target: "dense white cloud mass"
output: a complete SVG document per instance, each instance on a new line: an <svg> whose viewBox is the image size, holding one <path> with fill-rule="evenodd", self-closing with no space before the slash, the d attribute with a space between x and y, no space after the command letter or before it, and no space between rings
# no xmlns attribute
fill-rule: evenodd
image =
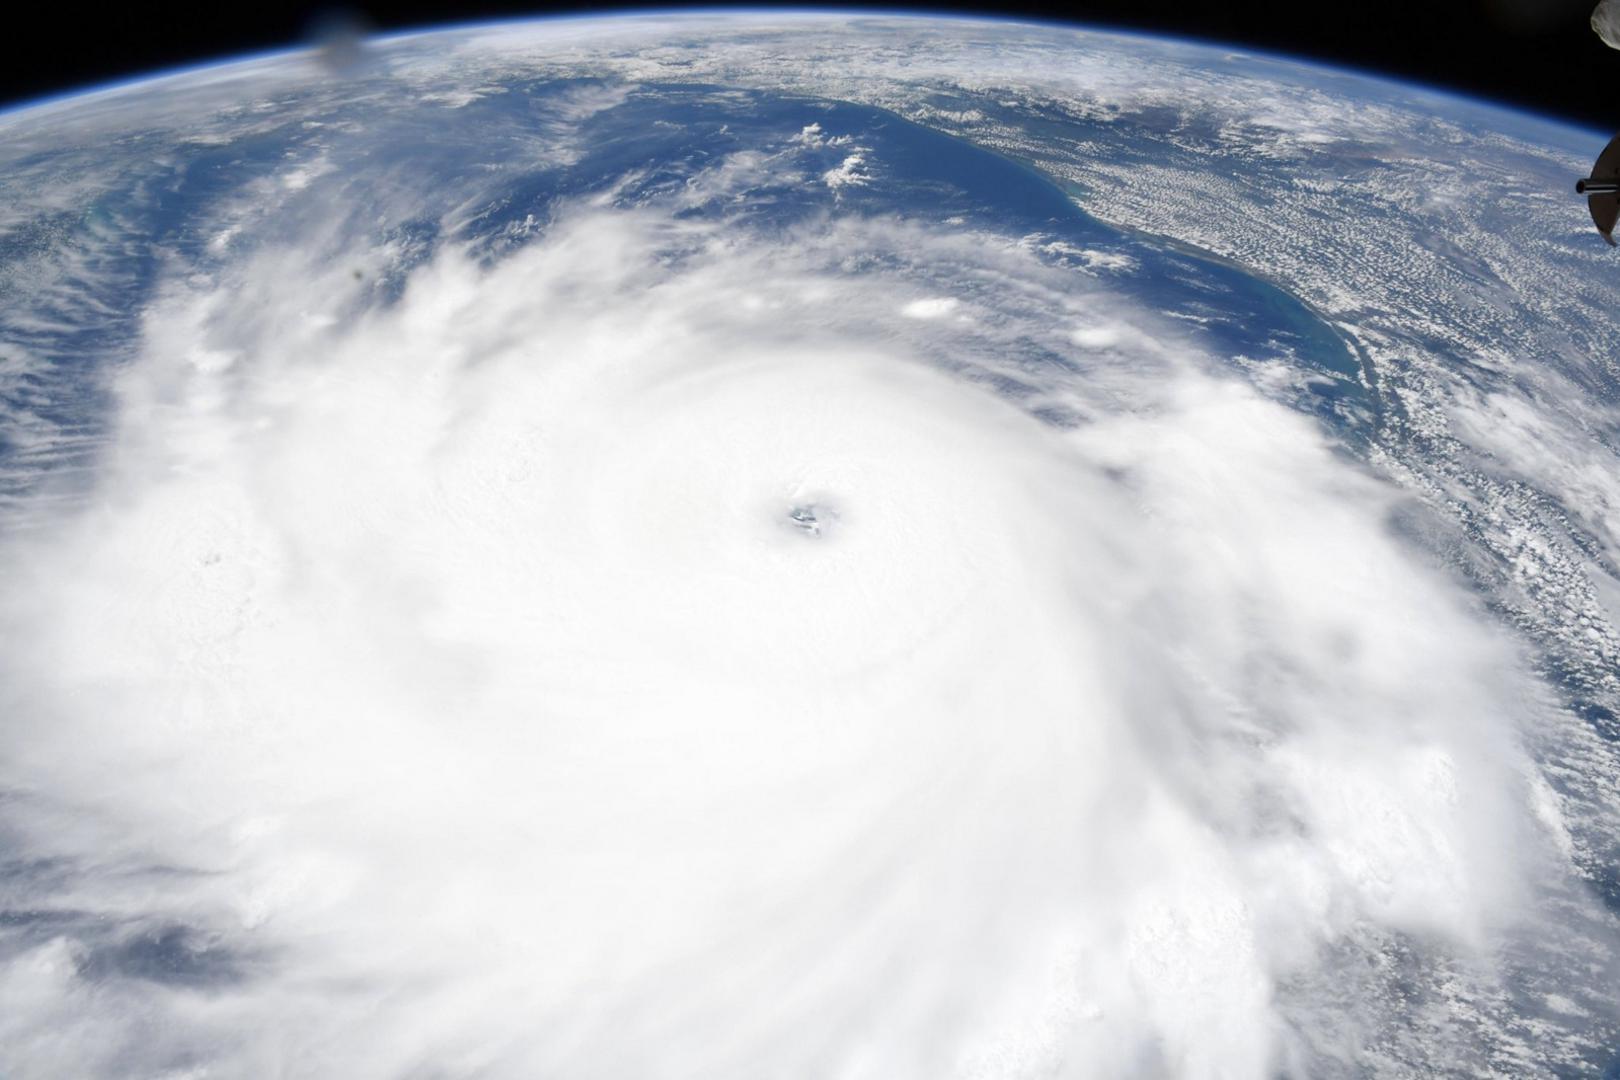
<svg viewBox="0 0 1620 1080"><path fill-rule="evenodd" d="M1213 351L1130 278L1146 256L1030 234L920 202L906 215L857 203L893 178L894 162L826 117L660 176L647 154L520 217L502 174L576 165L594 149L580 126L642 92L608 79L525 103L498 146L519 156L433 179L424 135L403 169L274 80L242 68L260 101L178 124L197 145L278 109L322 133L264 173L198 194L200 243L158 245L133 344L106 373L102 422L61 421L44 402L40 341L114 292L113 257L92 243L37 267L0 312L0 381L13 455L0 457L0 1071L22 1077L1278 1077L1519 1067L1544 1015L1586 1013L1613 945L1574 871L1604 824L1567 819L1571 773L1546 765L1568 712L1526 646L1436 549L1465 546L1391 443L1361 450L1285 401L1320 372ZM1565 426L1516 391L1396 396L1420 425L1441 414L1481 457L1581 501L1605 537L1620 501L1590 413ZM530 64L688 69L679 49L582 47L647 31L633 21L468 39L488 84L455 51L377 52L376 122L401 85L453 118ZM1077 66L1093 109L1162 108L1163 70ZM700 61L808 80L745 26ZM890 79L916 62L932 96L942 53L892 54L875 33L862 64ZM1320 107L1318 140L1362 138L1375 113ZM84 104L80 132L126 123L117 97ZM26 164L50 132L17 123L9 153ZM1015 69L1046 40L1021 31L995 63ZM813 192L819 211L769 219L787 192ZM1291 162L1305 144L1265 135L1265 150ZM471 228L494 204L512 215L498 231ZM979 39L923 24L955 49ZM96 224L130 247L126 222Z"/></svg>
<svg viewBox="0 0 1620 1080"><path fill-rule="evenodd" d="M118 425L92 508L7 552L17 585L5 597L9 824L74 867L63 896L129 936L170 934L208 986L83 981L84 958L58 938L11 959L0 982L0 1034L22 1074L102 1072L202 1055L228 1074L786 1075L1266 1074L1289 1054L1278 988L1362 933L1421 934L1468 955L1503 932L1527 886L1531 784L1513 747L1512 714L1529 700L1511 657L1454 589L1403 551L1385 527L1393 496L1332 453L1315 426L1183 355L1173 333L1101 286L1085 292L1018 244L883 221L835 220L768 241L647 211L574 206L543 239L489 268L450 249L414 273L396 306L357 312L363 282L290 246L174 283L146 316L143 353L118 381ZM961 265L1052 303L1050 325L982 327L972 306L921 294L905 274L839 270L896 256L916 266ZM1072 337L1077 373L1052 375L1042 395L1088 421L1067 431L1037 422L986 382L1006 336Z"/></svg>

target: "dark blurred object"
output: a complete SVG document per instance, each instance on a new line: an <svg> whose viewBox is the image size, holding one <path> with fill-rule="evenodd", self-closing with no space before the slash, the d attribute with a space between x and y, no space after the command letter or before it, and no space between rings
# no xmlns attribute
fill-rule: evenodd
<svg viewBox="0 0 1620 1080"><path fill-rule="evenodd" d="M366 38L375 31L370 22L359 13L351 10L327 10L319 13L309 22L305 40L316 49L316 60L329 72L336 75L350 75L359 70L366 60Z"/></svg>

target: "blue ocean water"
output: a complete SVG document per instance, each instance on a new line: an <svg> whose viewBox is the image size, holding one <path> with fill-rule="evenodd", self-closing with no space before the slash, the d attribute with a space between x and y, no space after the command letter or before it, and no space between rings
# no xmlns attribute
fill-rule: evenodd
<svg viewBox="0 0 1620 1080"><path fill-rule="evenodd" d="M153 145L151 139L131 138L122 185L79 211L0 238L0 265L25 260L29 243L80 245L97 303L49 313L6 307L6 338L53 361L48 379L14 390L0 408L34 408L56 422L92 432L104 405L99 377L129 355L140 335L140 320L166 265L218 265L256 244L275 244L276 233L245 231L225 254L211 248L215 227L250 185L318 145L352 205L411 205L410 217L374 221L371 240L392 245L398 254L371 294L377 304L394 301L410 272L447 241L467 243L490 259L541 235L559 202L612 190L619 204L654 201L680 191L696 171L732 153L776 153L809 124L840 141L815 150L830 171L857 145L870 166L868 182L838 188L790 181L767 183L682 213L720 217L738 229L778 232L830 214L888 216L1015 238L1038 235L1062 261L1065 248L1115 256L1134 296L1180 325L1191 345L1214 356L1284 363L1308 375L1296 402L1354 441L1365 435L1375 415L1362 365L1348 343L1297 298L1237 267L1164 240L1109 227L1086 214L1081 193L1066 191L1029 166L876 108L710 86L647 85L583 121L567 159L551 161L533 152L549 121L579 95L612 91L586 79L504 85L457 109L450 124L439 111L393 109L364 115L367 137L328 140L325 125L358 119L340 105L326 109L303 102L282 102L287 120L224 144ZM290 231L299 215L318 215L331 193L286 207L275 228ZM457 236L441 236L441 224L471 192L478 195ZM1072 361L1032 342L1025 363L1065 365ZM0 467L17 448L0 443Z"/></svg>

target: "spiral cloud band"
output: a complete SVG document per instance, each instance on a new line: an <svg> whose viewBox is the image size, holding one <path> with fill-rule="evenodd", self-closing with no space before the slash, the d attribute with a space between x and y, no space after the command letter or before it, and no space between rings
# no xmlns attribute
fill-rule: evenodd
<svg viewBox="0 0 1620 1080"><path fill-rule="evenodd" d="M223 230L212 253L176 254L143 312L137 350L109 386L109 422L89 491L7 537L1 617L9 906L43 913L0 962L0 1037L16 1075L745 1077L1260 1076L1353 1063L1370 1035L1427 1007L1394 991L1403 944L1420 943L1462 983L1489 988L1496 956L1519 941L1567 835L1518 733L1548 702L1511 645L1400 524L1412 508L1313 419L1288 407L1109 276L1105 258L964 221L854 212L841 200L882 162L830 125L784 130L775 150L725 155L653 197L628 201L612 185L559 201L536 233L502 254L452 238L423 255L354 225L368 209L321 192L320 172L281 178L277 227L252 245ZM713 208L773 180L825 189L828 210L779 227ZM1438 1052L1465 1055L1470 1032L1438 1026ZM582 114L624 97L592 89Z"/></svg>

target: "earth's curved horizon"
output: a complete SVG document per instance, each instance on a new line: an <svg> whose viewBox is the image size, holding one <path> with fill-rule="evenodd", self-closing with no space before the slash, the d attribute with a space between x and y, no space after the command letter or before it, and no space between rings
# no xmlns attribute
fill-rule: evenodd
<svg viewBox="0 0 1620 1080"><path fill-rule="evenodd" d="M1172 44L1220 51L1320 70L1342 76L1404 87L1427 96L1448 97L1467 104L1573 130L1588 138L1605 139L1612 134L1575 117L1417 77L1229 39L1155 32L1130 26L1046 16L960 10L934 12L916 8L887 8L880 5L831 8L808 4L800 6L692 6L642 7L422 23L408 27L384 30L364 29L363 24L340 21L329 35L339 44L374 48L434 35L477 32L579 22L652 21L688 18L726 18L850 20L872 19L995 24ZM0 102L0 121L16 113L79 102L96 95L138 92L160 83L250 63L322 60L324 30L304 41L218 54L204 59L178 62L61 90L45 91Z"/></svg>
<svg viewBox="0 0 1620 1080"><path fill-rule="evenodd" d="M617 13L431 27L317 52L257 53L0 110L0 954L0 1069L9 1076L1150 1077L1606 1075L1620 1050L1620 346L1614 261L1569 189L1597 146L1589 130L1507 105L1245 48L1024 19L803 9Z"/></svg>

